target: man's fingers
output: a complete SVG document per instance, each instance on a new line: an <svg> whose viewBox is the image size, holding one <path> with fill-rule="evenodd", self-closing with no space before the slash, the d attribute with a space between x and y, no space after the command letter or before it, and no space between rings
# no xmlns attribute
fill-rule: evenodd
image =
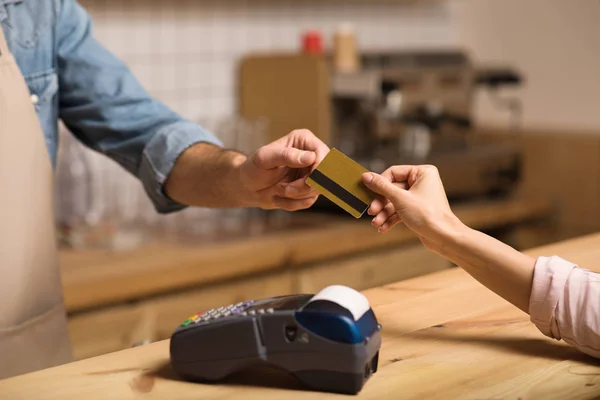
<svg viewBox="0 0 600 400"><path fill-rule="evenodd" d="M279 167L302 168L311 166L317 160L317 155L312 151L306 151L291 147L282 147L271 144L260 148L257 152L252 155L253 163L260 169L271 169Z"/></svg>
<svg viewBox="0 0 600 400"><path fill-rule="evenodd" d="M309 130L305 129L298 129L293 131L287 136L286 141L287 146L290 146L296 148L313 151L316 155L316 164L320 163L330 150L326 144Z"/></svg>
<svg viewBox="0 0 600 400"><path fill-rule="evenodd" d="M314 197L320 194L315 190L309 186L304 184L303 185L293 184L296 182L293 182L289 184L284 183L278 184L276 188L276 195L283 198L300 199L304 199L310 197Z"/></svg>
<svg viewBox="0 0 600 400"><path fill-rule="evenodd" d="M319 196L310 197L305 199L299 199L299 200L276 197L273 199L274 205L278 208L283 209L289 211L295 211L310 208L316 201Z"/></svg>

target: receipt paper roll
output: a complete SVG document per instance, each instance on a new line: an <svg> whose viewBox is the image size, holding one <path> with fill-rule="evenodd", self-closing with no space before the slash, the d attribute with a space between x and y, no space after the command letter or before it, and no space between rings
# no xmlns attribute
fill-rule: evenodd
<svg viewBox="0 0 600 400"><path fill-rule="evenodd" d="M346 309L351 313L355 321L359 320L370 308L367 298L361 293L349 287L338 285L334 285L325 288L312 297L307 304L320 300L325 301L333 302Z"/></svg>

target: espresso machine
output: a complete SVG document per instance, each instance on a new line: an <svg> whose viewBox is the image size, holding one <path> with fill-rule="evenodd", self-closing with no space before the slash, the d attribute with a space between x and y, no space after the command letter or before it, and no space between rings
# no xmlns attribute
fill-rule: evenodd
<svg viewBox="0 0 600 400"><path fill-rule="evenodd" d="M521 84L521 79L517 73L509 69L475 69L465 53L458 51L414 51L401 53L375 53L362 55L362 70L352 73L333 73L331 82L332 116L332 144L373 172L381 172L392 165L403 164L430 164L438 167L448 195L452 200L469 199L476 197L506 195L514 189L521 173L521 152L518 142L486 143L479 141L472 120L472 106L475 89L482 87L495 91L500 86ZM509 99L503 102L514 121L520 110L518 101ZM512 123L509 134L518 135L518 127Z"/></svg>

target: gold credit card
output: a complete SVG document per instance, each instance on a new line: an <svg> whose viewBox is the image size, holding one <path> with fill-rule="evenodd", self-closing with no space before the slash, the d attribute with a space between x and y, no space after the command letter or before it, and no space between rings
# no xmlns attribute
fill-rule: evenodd
<svg viewBox="0 0 600 400"><path fill-rule="evenodd" d="M370 204L377 196L365 186L362 180L362 174L369 171L365 168L333 147L327 155L319 165L308 177L306 181L308 185L346 211L356 218L360 218L368 208Z"/></svg>

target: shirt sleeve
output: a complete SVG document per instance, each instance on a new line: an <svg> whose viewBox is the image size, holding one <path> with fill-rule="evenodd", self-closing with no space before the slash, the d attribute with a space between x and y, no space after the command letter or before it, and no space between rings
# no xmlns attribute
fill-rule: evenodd
<svg viewBox="0 0 600 400"><path fill-rule="evenodd" d="M529 310L531 320L544 335L558 340L562 340L583 352L596 358L600 358L600 274L581 268L556 256L551 257L539 257L536 262Z"/></svg>
<svg viewBox="0 0 600 400"><path fill-rule="evenodd" d="M72 133L86 146L111 158L132 174L139 178L158 212L165 213L179 210L186 207L167 197L163 190L163 185L179 155L191 145L202 142L222 146L221 142L212 134L201 127L182 118L157 100L150 97L125 65L98 43L92 35L90 16L75 0L61 0L57 28L57 71L59 78L59 116Z"/></svg>

